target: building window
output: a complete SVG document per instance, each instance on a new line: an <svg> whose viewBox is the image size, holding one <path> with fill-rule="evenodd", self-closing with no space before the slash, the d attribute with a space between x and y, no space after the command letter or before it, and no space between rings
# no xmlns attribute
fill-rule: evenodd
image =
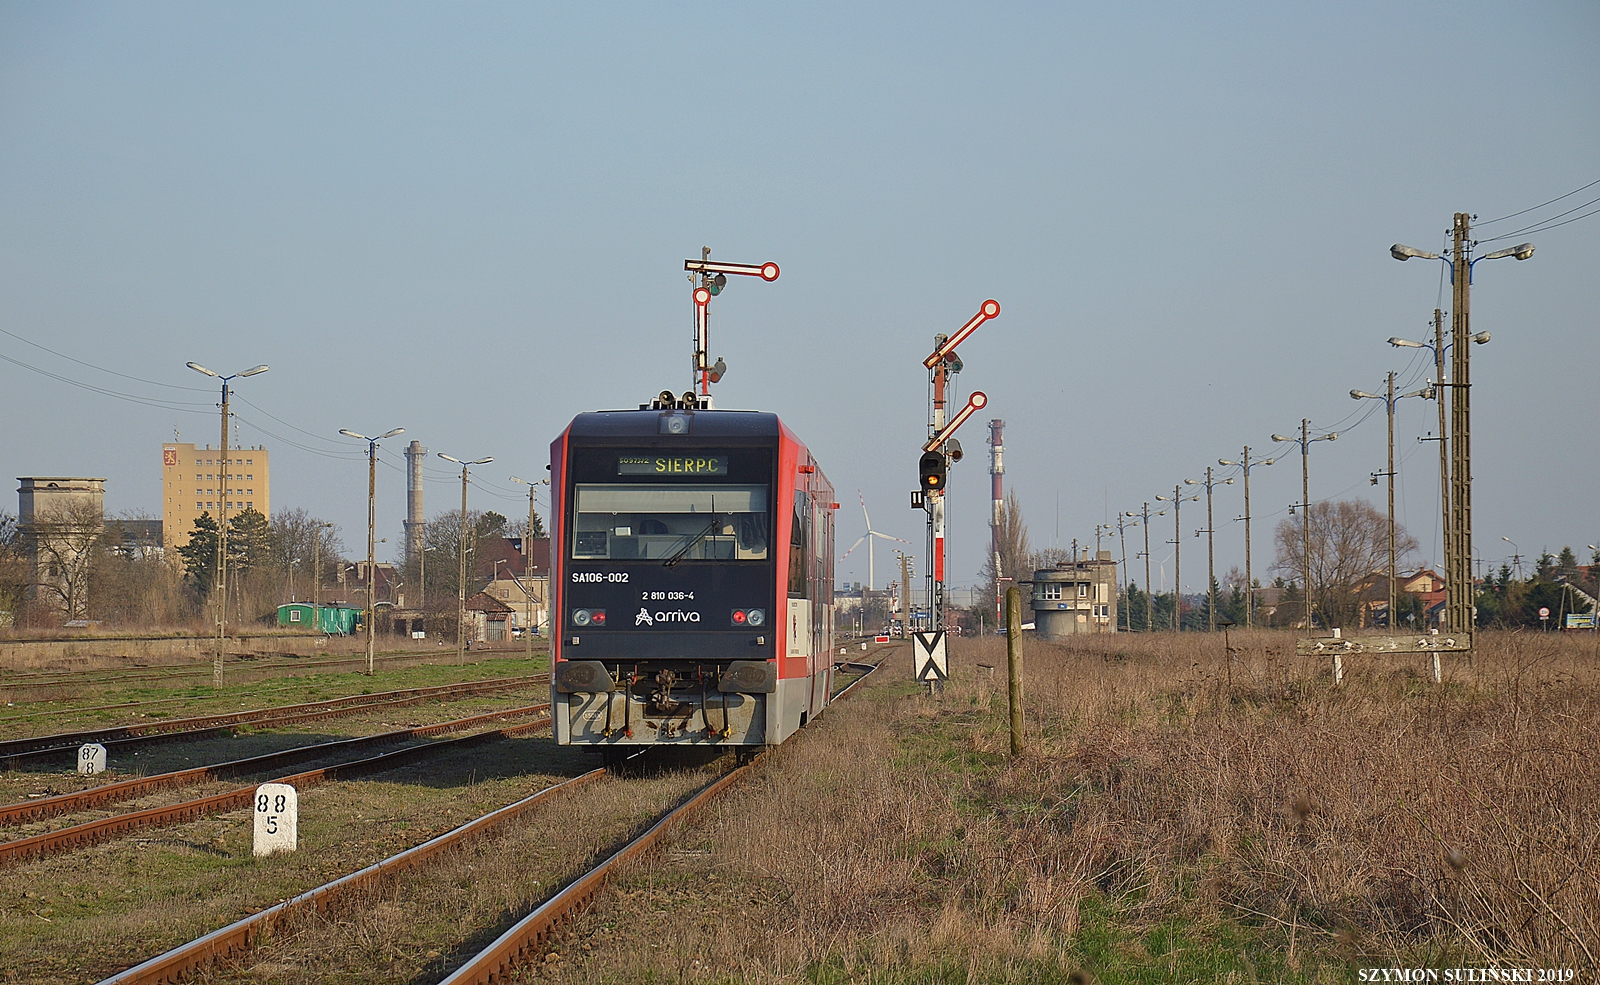
<svg viewBox="0 0 1600 985"><path fill-rule="evenodd" d="M204 508L202 503L201 502L197 502L196 507L196 509L202 509Z"/></svg>
<svg viewBox="0 0 1600 985"><path fill-rule="evenodd" d="M1077 587L1078 589L1078 598L1086 598L1088 595L1088 583L1078 583Z"/></svg>
<svg viewBox="0 0 1600 985"><path fill-rule="evenodd" d="M1059 583L1046 583L1038 586L1041 600L1051 601L1055 600L1059 600L1063 597L1062 592L1062 585Z"/></svg>
<svg viewBox="0 0 1600 985"><path fill-rule="evenodd" d="M253 502L247 502L246 507L248 509L253 509Z"/></svg>

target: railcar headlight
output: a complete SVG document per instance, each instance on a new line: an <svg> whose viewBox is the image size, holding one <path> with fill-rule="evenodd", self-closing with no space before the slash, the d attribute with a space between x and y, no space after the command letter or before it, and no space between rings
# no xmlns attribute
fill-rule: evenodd
<svg viewBox="0 0 1600 985"><path fill-rule="evenodd" d="M751 626L756 627L764 625L765 619L764 611L760 609L751 609L746 612L747 623Z"/></svg>
<svg viewBox="0 0 1600 985"><path fill-rule="evenodd" d="M577 609L572 612L572 623L577 626L582 627L594 626L603 627L606 622L605 609Z"/></svg>

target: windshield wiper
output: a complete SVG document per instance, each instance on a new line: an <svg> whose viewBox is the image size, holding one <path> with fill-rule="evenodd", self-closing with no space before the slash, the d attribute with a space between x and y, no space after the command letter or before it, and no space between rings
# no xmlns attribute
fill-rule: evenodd
<svg viewBox="0 0 1600 985"><path fill-rule="evenodd" d="M711 522L701 531L688 540L683 546L675 551L663 561L663 567L673 567L687 554L689 550L716 530L719 525L720 514L713 513Z"/></svg>

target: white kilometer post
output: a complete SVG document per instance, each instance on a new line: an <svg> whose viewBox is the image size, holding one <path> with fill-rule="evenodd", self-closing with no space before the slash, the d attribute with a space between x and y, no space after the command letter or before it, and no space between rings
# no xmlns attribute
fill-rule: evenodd
<svg viewBox="0 0 1600 985"><path fill-rule="evenodd" d="M78 754L78 761L77 772L82 775L88 775L97 774L107 769L107 749L99 743L89 743L80 747Z"/></svg>
<svg viewBox="0 0 1600 985"><path fill-rule="evenodd" d="M265 856L278 852L294 852L297 848L297 791L293 786L281 783L266 783L256 789L254 801L254 827L253 854L258 857Z"/></svg>

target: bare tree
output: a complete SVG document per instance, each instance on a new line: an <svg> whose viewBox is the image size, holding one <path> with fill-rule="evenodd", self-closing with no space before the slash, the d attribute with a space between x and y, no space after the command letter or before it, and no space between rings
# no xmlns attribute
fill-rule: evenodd
<svg viewBox="0 0 1600 985"><path fill-rule="evenodd" d="M15 624L18 615L25 603L28 588L32 580L32 567L29 561L15 515L0 510L0 627L8 627Z"/></svg>
<svg viewBox="0 0 1600 985"><path fill-rule="evenodd" d="M104 537L104 515L98 503L74 500L35 518L22 530L26 548L33 561L33 585L38 596L51 599L68 620L87 619L89 594L94 557Z"/></svg>
<svg viewBox="0 0 1600 985"><path fill-rule="evenodd" d="M1364 590L1371 585L1375 574L1381 579L1387 576L1389 541L1387 516L1362 499L1314 503L1308 514L1310 550L1310 584L1308 594L1314 613L1328 626L1346 626L1356 623ZM1305 534L1301 517L1284 519L1275 527L1276 569L1292 579L1305 571ZM1417 549L1417 540L1396 525L1396 556L1403 561Z"/></svg>
<svg viewBox="0 0 1600 985"><path fill-rule="evenodd" d="M990 599L998 598L1002 584L1008 588L1017 581L1031 578L1034 557L1018 497L1013 491L1007 495L1002 507L999 537L1000 571L996 571L992 551L980 575L988 589ZM1012 580L1003 584L999 580L1002 576Z"/></svg>

